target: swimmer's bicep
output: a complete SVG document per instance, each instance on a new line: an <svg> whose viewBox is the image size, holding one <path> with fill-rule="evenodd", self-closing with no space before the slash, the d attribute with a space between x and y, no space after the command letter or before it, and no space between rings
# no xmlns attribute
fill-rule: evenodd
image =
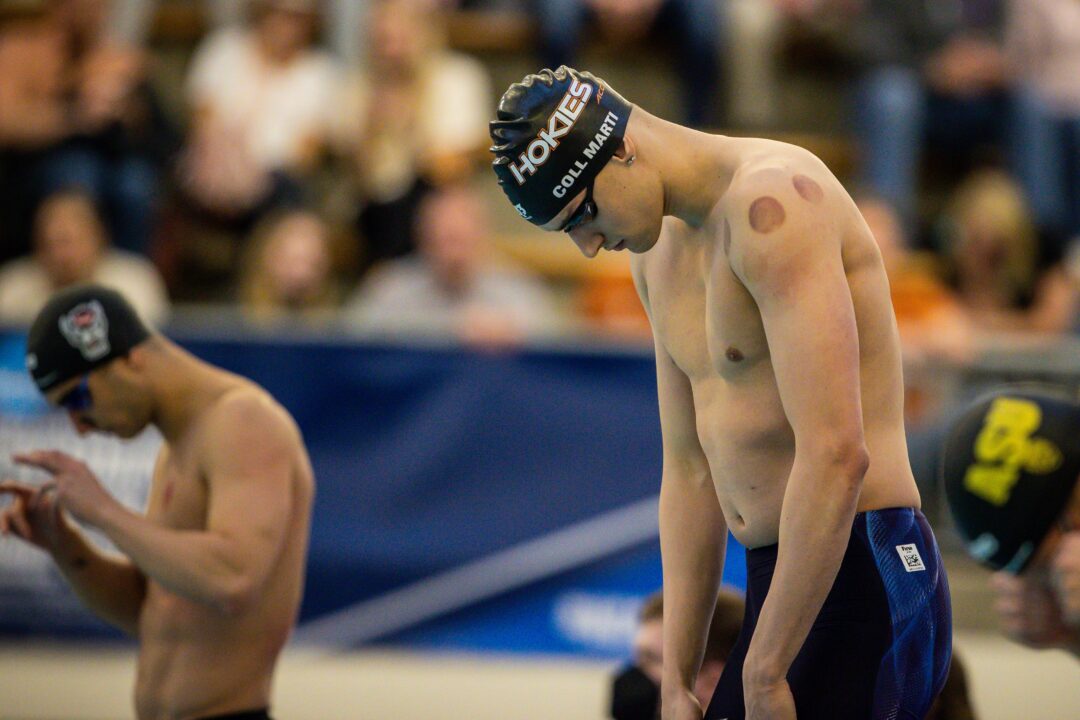
<svg viewBox="0 0 1080 720"><path fill-rule="evenodd" d="M837 432L861 431L860 385L858 337L854 310L842 266L837 262L835 268L831 265L820 266L814 276L791 284L800 289L797 296L763 298L758 301L777 384L786 415L798 437L802 433L819 434L823 428Z"/></svg>
<svg viewBox="0 0 1080 720"><path fill-rule="evenodd" d="M214 442L205 471L209 486L208 530L227 539L233 547L239 560L250 564L249 569L261 580L276 558L285 540L293 503L291 484L293 461L293 448L288 432L277 419L264 412L253 412L242 418L240 422L224 423Z"/></svg>
<svg viewBox="0 0 1080 720"><path fill-rule="evenodd" d="M749 220L754 198L747 205L747 221L732 223L732 269L753 297L758 306L780 395L787 416L797 436L802 432L819 434L822 427L839 432L861 431L858 335L855 314L843 261L838 226L827 217L818 217L796 206L783 223L764 233Z"/></svg>

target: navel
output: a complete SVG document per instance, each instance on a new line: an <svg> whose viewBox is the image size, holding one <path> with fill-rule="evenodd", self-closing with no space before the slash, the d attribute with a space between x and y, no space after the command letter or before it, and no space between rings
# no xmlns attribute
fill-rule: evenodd
<svg viewBox="0 0 1080 720"><path fill-rule="evenodd" d="M804 199L812 203L818 203L824 198L824 192L818 183L806 175L800 174L795 174L792 179L793 184L798 194Z"/></svg>
<svg viewBox="0 0 1080 720"><path fill-rule="evenodd" d="M783 224L786 216L784 209L780 202L771 196L764 196L757 199L751 204L749 212L749 221L752 228L759 233L766 234L775 230Z"/></svg>

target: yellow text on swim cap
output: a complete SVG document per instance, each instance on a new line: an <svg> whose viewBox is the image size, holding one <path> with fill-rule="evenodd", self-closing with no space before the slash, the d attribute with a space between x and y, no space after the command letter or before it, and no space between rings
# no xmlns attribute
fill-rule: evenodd
<svg viewBox="0 0 1080 720"><path fill-rule="evenodd" d="M1041 426L1042 410L1037 403L1022 399L1002 397L994 400L985 418L983 427L976 438L973 449L975 464L969 466L964 479L964 486L968 491L994 505L1001 506L1007 503L1022 471L1034 474L1046 474L1058 468L1063 460L1062 451L1047 439L1030 437Z"/></svg>

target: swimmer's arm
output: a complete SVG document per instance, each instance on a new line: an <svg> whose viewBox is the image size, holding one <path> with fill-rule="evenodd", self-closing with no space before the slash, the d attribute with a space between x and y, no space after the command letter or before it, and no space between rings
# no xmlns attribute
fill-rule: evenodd
<svg viewBox="0 0 1080 720"><path fill-rule="evenodd" d="M62 511L58 520L62 524L57 545L49 551L57 566L83 604L99 617L132 636L138 636L138 623L146 593L146 578L127 558L100 551Z"/></svg>
<svg viewBox="0 0 1080 720"><path fill-rule="evenodd" d="M664 615L663 632L664 671L662 685L664 695L673 706L675 695L692 692L702 660L709 622L712 616L722 572L727 535L727 527L718 502L708 463L697 435L694 405L689 380L675 364L661 343L656 341L657 380L663 443L663 470L659 516L663 572Z"/></svg>
<svg viewBox="0 0 1080 720"><path fill-rule="evenodd" d="M216 411L205 431L208 441L202 470L209 486L206 530L179 530L162 526L113 506L99 525L113 541L150 578L175 594L234 615L245 610L257 597L283 549L294 503L290 476L297 463L298 432L280 409L269 410L263 401L249 396L228 401L229 407Z"/></svg>
<svg viewBox="0 0 1080 720"><path fill-rule="evenodd" d="M858 338L855 314L844 266L838 224L829 211L831 197L827 194L814 204L797 196L791 184L772 183L769 187L739 187L732 195L732 243L730 257L732 269L752 294L760 310L781 401L795 437L796 451L780 513L778 558L768 598L764 604L744 666L744 681L748 692L763 692L782 683L832 586L845 553L868 460L862 429ZM766 194L781 202L785 215L781 223L759 222L760 233L751 226L751 205Z"/></svg>

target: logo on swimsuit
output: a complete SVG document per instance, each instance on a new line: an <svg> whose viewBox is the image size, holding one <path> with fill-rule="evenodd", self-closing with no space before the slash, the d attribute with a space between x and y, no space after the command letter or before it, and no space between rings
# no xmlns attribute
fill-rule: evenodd
<svg viewBox="0 0 1080 720"><path fill-rule="evenodd" d="M905 544L903 545L897 545L896 549L907 572L925 571L926 569L915 544Z"/></svg>

